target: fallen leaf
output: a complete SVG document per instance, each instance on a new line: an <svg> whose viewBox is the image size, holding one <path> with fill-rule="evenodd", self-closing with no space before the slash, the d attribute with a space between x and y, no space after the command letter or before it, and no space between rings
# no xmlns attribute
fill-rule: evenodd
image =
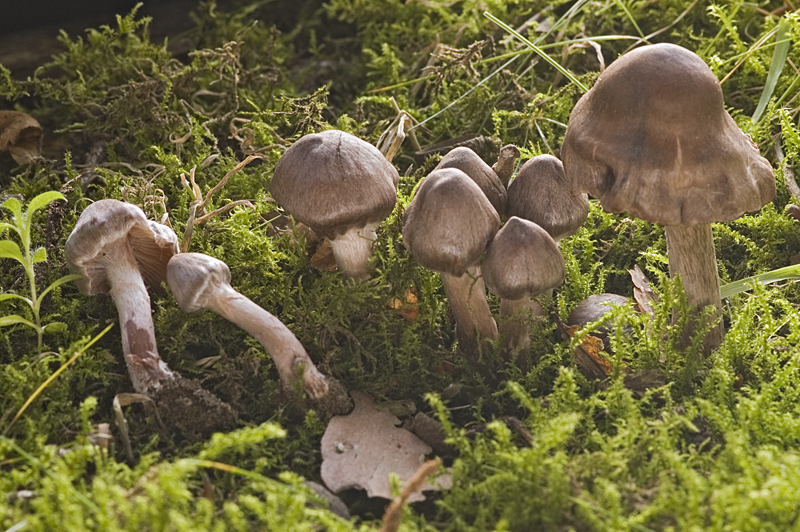
<svg viewBox="0 0 800 532"><path fill-rule="evenodd" d="M404 296L405 302L399 298L392 298L387 303L387 307L394 310L397 310L401 317L408 320L412 320L418 317L419 313L419 309L417 305L418 299L413 288L405 289Z"/></svg>
<svg viewBox="0 0 800 532"><path fill-rule="evenodd" d="M588 379L601 379L606 377L610 373L613 368L611 363L601 352L604 348L604 343L602 339L596 336L587 335L573 353L573 357L580 372ZM574 325L568 328L567 331L570 337L574 337L576 333L580 330L580 326Z"/></svg>
<svg viewBox="0 0 800 532"><path fill-rule="evenodd" d="M425 456L433 450L410 431L398 428L399 419L387 410L378 410L370 396L362 392L355 391L351 393L356 408L348 415L332 417L322 438L321 447L322 458L321 477L328 488L335 493L352 488L366 489L368 496L392 499L390 474L396 474L403 484L410 480L425 461ZM450 477L440 476L436 482L443 487L449 487ZM408 500L412 502L424 500L422 493L412 493ZM440 489L440 487L426 482L419 491Z"/></svg>
<svg viewBox="0 0 800 532"><path fill-rule="evenodd" d="M42 132L39 123L32 116L16 111L0 111L0 151L8 151L17 164L27 164L40 156Z"/></svg>
<svg viewBox="0 0 800 532"><path fill-rule="evenodd" d="M655 314L651 303L658 301L657 295L652 289L649 281L638 265L635 265L634 269L628 271L631 276L634 287L633 295L640 312L650 315Z"/></svg>
<svg viewBox="0 0 800 532"><path fill-rule="evenodd" d="M338 267L333 253L331 245L329 240L325 239L321 246L316 251L311 258L311 264L315 269L332 272L337 271Z"/></svg>

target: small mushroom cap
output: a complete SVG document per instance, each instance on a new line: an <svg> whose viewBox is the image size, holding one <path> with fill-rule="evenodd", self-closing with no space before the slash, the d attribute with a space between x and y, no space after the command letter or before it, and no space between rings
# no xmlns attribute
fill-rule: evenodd
<svg viewBox="0 0 800 532"><path fill-rule="evenodd" d="M628 297L611 293L603 293L601 294L592 294L578 304L570 314L567 320L568 325L582 327L598 320L613 309L613 305L625 306L632 300Z"/></svg>
<svg viewBox="0 0 800 532"><path fill-rule="evenodd" d="M601 74L593 88L578 101L571 114L561 153L566 173L575 191L584 191L600 199L605 210L615 213L625 211L643 220L669 225L723 222L733 220L745 212L756 211L775 197L774 171L749 138L739 128L725 109L720 85L708 66L693 52L672 44L656 44L641 47L618 58Z"/></svg>
<svg viewBox="0 0 800 532"><path fill-rule="evenodd" d="M222 261L210 256L199 253L179 253L170 259L167 270L167 282L181 310L188 313L195 312L209 307L209 298L222 286L230 286L231 274L228 266Z"/></svg>
<svg viewBox="0 0 800 532"><path fill-rule="evenodd" d="M560 240L574 234L586 220L589 210L588 197L586 193L573 194L561 161L552 155L544 154L530 159L520 169L516 177L509 186L506 213L509 217L516 216L536 223L548 232L553 239Z"/></svg>
<svg viewBox="0 0 800 532"><path fill-rule="evenodd" d="M140 207L113 199L103 199L93 203L84 210L65 245L65 258L71 271L85 276L76 283L81 292L87 295L110 292L111 287L105 272L107 266L118 260L118 246L128 244L131 248L144 281L150 288L158 287L166 278L167 264L171 257L178 252L178 239L174 232L166 226L147 219Z"/></svg>
<svg viewBox="0 0 800 532"><path fill-rule="evenodd" d="M456 147L444 156L434 170L445 168L456 168L467 174L480 188L498 213L505 213L506 203L506 189L494 170L486 163L471 149L467 147Z"/></svg>
<svg viewBox="0 0 800 532"><path fill-rule="evenodd" d="M565 263L557 244L543 228L531 221L512 216L498 232L488 248L481 269L485 285L492 293L501 298L515 300L528 296L535 296L560 285L565 277Z"/></svg>
<svg viewBox="0 0 800 532"><path fill-rule="evenodd" d="M422 182L406 211L403 232L404 244L419 264L430 270L459 277L463 275L468 267L478 263L486 248L499 228L499 215L475 182L459 169L446 168L432 171Z"/></svg>
<svg viewBox="0 0 800 532"><path fill-rule="evenodd" d="M350 134L336 130L328 130L320 133L306 135L293 144L283 155L277 165L270 186L270 194L283 208L299 221L309 226L321 237L332 239L352 228L360 228L372 223L379 223L389 216L394 208L397 197L396 189L399 178L396 168L372 145Z"/></svg>

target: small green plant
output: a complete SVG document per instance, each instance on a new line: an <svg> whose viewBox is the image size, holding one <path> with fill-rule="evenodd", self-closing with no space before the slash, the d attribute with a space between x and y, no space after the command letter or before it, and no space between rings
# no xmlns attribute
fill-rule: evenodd
<svg viewBox="0 0 800 532"><path fill-rule="evenodd" d="M50 191L41 194L33 198L28 205L28 209L23 213L21 201L13 197L6 200L1 206L12 212L12 223L0 222L0 235L7 230L16 232L22 247L12 240L0 240L0 258L7 258L14 259L22 265L28 278L30 287L30 298L14 293L0 293L0 301L15 299L23 301L30 307L33 321L16 314L0 316L0 326L8 326L16 324L24 324L36 330L38 337L37 345L40 352L42 347L42 337L45 332L51 333L66 330L66 324L59 322L52 322L43 326L40 314L40 310L43 299L50 291L72 280L79 279L80 275L73 274L62 277L48 286L41 294L37 295L37 289L34 268L34 264L47 261L47 252L42 246L32 251L31 246L31 226L34 213L56 200L65 200L64 196L60 192Z"/></svg>

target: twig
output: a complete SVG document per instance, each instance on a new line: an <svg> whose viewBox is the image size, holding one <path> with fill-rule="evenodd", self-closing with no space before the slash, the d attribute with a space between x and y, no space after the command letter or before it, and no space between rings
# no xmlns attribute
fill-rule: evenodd
<svg viewBox="0 0 800 532"><path fill-rule="evenodd" d="M397 532L401 519L403 510L409 497L421 489L427 478L438 469L441 464L441 460L437 457L436 459L425 462L408 481L403 488L399 496L394 499L387 508L383 516L380 532Z"/></svg>

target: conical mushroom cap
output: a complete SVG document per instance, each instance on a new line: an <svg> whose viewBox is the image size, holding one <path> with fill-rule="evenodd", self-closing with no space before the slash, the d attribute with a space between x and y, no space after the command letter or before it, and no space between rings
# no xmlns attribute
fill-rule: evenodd
<svg viewBox="0 0 800 532"><path fill-rule="evenodd" d="M509 217L516 216L536 223L548 232L553 239L560 240L575 233L586 220L589 208L587 193L580 193L574 196L560 160L550 155L544 154L530 159L520 169L516 177L509 186L506 213Z"/></svg>
<svg viewBox="0 0 800 532"><path fill-rule="evenodd" d="M499 228L500 217L476 183L460 170L451 168L432 171L422 182L406 211L403 232L404 244L419 264L430 270L459 277L463 275L468 267L478 263L486 248Z"/></svg>
<svg viewBox="0 0 800 532"><path fill-rule="evenodd" d="M561 154L565 170L575 192L586 192L599 199L608 212L627 212L643 220L669 225L708 223L730 221L744 213L758 210L776 196L773 169L725 110L721 88L714 74L696 54L673 44L654 44L633 50L613 62L601 75L593 88L580 99L571 114Z"/></svg>
<svg viewBox="0 0 800 532"><path fill-rule="evenodd" d="M488 248L481 269L485 285L492 293L501 298L514 300L529 296L534 296L559 286L563 281L565 274L565 263L557 244L544 229L533 222L512 216L498 232Z"/></svg>
<svg viewBox="0 0 800 532"><path fill-rule="evenodd" d="M181 310L188 313L194 312L209 307L209 298L213 298L220 286L230 286L231 280L230 268L223 261L201 253L179 253L170 259L167 270L167 282Z"/></svg>
<svg viewBox="0 0 800 532"><path fill-rule="evenodd" d="M493 169L486 163L471 149L467 147L456 147L444 156L434 170L445 168L456 168L467 174L480 188L498 213L505 212L507 199L505 187Z"/></svg>
<svg viewBox="0 0 800 532"><path fill-rule="evenodd" d="M113 199L105 199L94 202L84 210L65 245L65 258L71 271L85 276L76 282L79 290L86 295L92 295L109 292L111 288L105 272L107 265L116 261L115 246L130 245L142 276L149 287L158 287L166 278L167 263L172 256L178 252L178 240L174 232L166 226L147 219L140 207Z"/></svg>
<svg viewBox="0 0 800 532"><path fill-rule="evenodd" d="M389 216L394 208L397 197L396 189L399 178L397 171L374 146L350 134L336 130L329 130L319 133L306 135L293 144L283 155L277 165L270 186L270 195L297 220L309 226L320 236L332 239L352 228L360 228L372 223L380 222Z"/></svg>

